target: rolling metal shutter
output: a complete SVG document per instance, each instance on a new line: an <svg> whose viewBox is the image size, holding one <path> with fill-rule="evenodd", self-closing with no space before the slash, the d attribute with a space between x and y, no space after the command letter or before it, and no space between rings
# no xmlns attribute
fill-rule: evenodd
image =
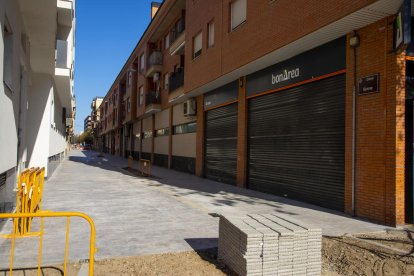
<svg viewBox="0 0 414 276"><path fill-rule="evenodd" d="M311 203L336 210L344 210L344 162L345 140L345 74L326 79L283 91L252 99L249 103L249 133L248 188Z"/></svg>
<svg viewBox="0 0 414 276"><path fill-rule="evenodd" d="M227 106L218 108L213 110L207 111L206 115L205 144L205 177L217 181L229 184L235 185L236 181L237 159L237 104L232 104Z"/></svg>

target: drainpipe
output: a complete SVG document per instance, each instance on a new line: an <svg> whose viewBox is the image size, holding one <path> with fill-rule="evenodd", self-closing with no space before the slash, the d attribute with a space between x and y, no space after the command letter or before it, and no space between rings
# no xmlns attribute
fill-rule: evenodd
<svg viewBox="0 0 414 276"><path fill-rule="evenodd" d="M353 68L354 73L353 77L354 79L353 90L352 113L352 215L355 216L356 214L356 105L357 83L357 48L359 45L359 37L356 31L354 31L350 39L350 45L353 49Z"/></svg>
<svg viewBox="0 0 414 276"><path fill-rule="evenodd" d="M356 155L356 87L354 83L353 92L353 100L352 125L352 215L354 216L356 215L355 206L355 196L356 194L355 189L356 169L355 171ZM354 52L356 51L354 48Z"/></svg>

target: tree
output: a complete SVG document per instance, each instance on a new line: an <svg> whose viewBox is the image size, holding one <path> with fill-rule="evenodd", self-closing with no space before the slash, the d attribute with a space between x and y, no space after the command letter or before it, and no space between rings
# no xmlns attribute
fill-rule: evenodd
<svg viewBox="0 0 414 276"><path fill-rule="evenodd" d="M81 142L87 144L93 144L93 136L92 131L88 129L88 130L82 133L81 138Z"/></svg>

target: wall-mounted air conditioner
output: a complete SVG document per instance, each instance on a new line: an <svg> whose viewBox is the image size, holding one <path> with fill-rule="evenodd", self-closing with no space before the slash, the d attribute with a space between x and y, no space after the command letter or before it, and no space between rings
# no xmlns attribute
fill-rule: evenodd
<svg viewBox="0 0 414 276"><path fill-rule="evenodd" d="M195 116L196 114L196 103L195 99L190 99L185 102L184 103L184 116Z"/></svg>

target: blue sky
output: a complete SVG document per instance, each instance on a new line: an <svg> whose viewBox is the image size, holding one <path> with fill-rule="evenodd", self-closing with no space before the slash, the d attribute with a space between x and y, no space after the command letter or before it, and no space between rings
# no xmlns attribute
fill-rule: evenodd
<svg viewBox="0 0 414 276"><path fill-rule="evenodd" d="M96 96L104 96L113 82L141 36L150 22L150 8L152 0L123 0L119 1L85 0L78 0L76 3L76 40L75 73L75 85L76 105L77 111L76 115L75 128L76 134L83 130L83 122L85 118L90 112L90 106L92 99Z"/></svg>

